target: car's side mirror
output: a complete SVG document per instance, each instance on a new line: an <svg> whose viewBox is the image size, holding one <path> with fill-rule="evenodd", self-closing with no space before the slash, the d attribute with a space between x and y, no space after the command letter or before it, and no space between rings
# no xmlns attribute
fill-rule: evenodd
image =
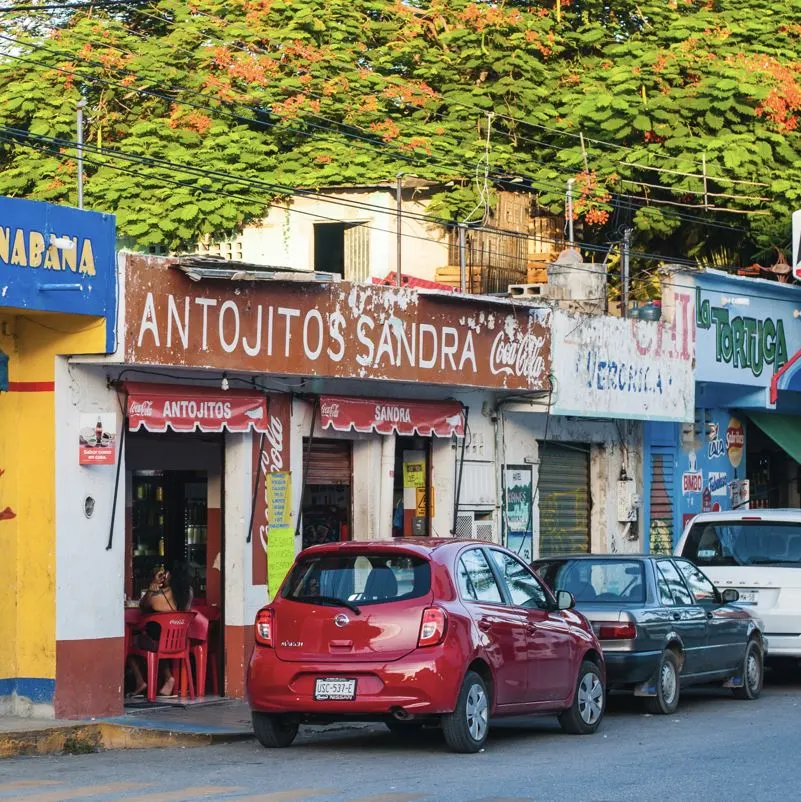
<svg viewBox="0 0 801 802"><path fill-rule="evenodd" d="M721 598L723 602L727 604L739 601L740 596L739 592L735 589L731 588L727 588L721 592Z"/></svg>
<svg viewBox="0 0 801 802"><path fill-rule="evenodd" d="M558 590L556 594L557 608L560 610L572 609L575 605L575 598L571 592L563 590Z"/></svg>

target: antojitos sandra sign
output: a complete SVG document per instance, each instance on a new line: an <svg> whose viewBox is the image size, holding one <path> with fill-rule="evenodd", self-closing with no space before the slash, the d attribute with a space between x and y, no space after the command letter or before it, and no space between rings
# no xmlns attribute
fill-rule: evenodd
<svg viewBox="0 0 801 802"><path fill-rule="evenodd" d="M479 387L533 390L545 389L550 368L550 310L522 304L493 304L447 296L420 294L415 290L374 285L326 284L307 282L241 282L204 280L194 283L164 260L130 256L126 268L126 362L175 365L295 375L367 378Z"/></svg>

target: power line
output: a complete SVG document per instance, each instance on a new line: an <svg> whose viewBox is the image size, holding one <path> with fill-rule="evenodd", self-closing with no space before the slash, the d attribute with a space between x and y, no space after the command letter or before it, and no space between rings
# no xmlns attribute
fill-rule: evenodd
<svg viewBox="0 0 801 802"><path fill-rule="evenodd" d="M240 178L232 175L139 155L99 148L84 143L83 149L102 155L117 156L126 160L146 166L175 170L200 177L219 176L233 183L249 187L254 184L253 180ZM77 149L74 141L34 134L0 125L0 137L12 143L20 144L19 139L41 143L50 154L63 156L61 148ZM159 176L159 181L207 193L250 201L255 200L253 195L247 196L215 188L210 188ZM543 236L537 237L493 227L482 226L473 230L484 231L514 238L563 244L562 240ZM676 257L632 251L631 255L639 258L695 266L695 262ZM104 162L93 161L84 157L84 162L142 177L141 173ZM287 207L290 212L339 223L341 219L328 217L318 213ZM450 243L404 232L405 237L448 247ZM590 251L605 252L607 247L589 243L577 242L580 247ZM385 233L396 234L393 230L365 224L365 228ZM509 260L528 262L526 257L506 256ZM492 253L488 250L474 248L473 253ZM394 211L379 207L380 212L393 215ZM455 224L447 221L440 224L452 229ZM12 136L3 136L3 131L9 131ZM325 199L331 203L339 203L334 199ZM585 272L598 273L588 267ZM570 269L580 269L573 266L566 266ZM255 199L264 201L260 196ZM36 149L31 145L23 145Z"/></svg>
<svg viewBox="0 0 801 802"><path fill-rule="evenodd" d="M247 117L185 100L179 100L173 97L151 90L132 87L94 76L88 77L79 72L51 65L37 60L9 54L10 58L69 75L86 81L136 92L143 95L156 98L172 104L177 104L207 111L213 114L220 114L244 123L290 131L313 139L313 135L308 132L251 117ZM684 205L663 199L647 198L616 193L617 197L640 201L648 205L655 204L678 206ZM16 42L57 56L69 57L73 54L62 53L42 46L0 35L0 39ZM562 192L563 186L537 184L534 179L523 176L535 190L549 192ZM493 174L493 182L514 189L528 188L513 180L507 179ZM396 157L418 166L437 167L437 163L430 159L426 163L397 153ZM313 124L309 124L314 128L330 133L348 136L344 131ZM733 227L717 225L699 218L694 219L702 225L738 230ZM375 140L363 140L376 147L386 147L386 143ZM445 168L457 172L465 170L463 165L459 167L448 166ZM148 80L128 70L122 70L128 74L141 80ZM193 92L183 87L174 87L171 91ZM714 211L721 212L736 211L714 206ZM201 97L207 97L200 93L194 93ZM363 150L368 148L353 145ZM98 61L93 63L102 66Z"/></svg>
<svg viewBox="0 0 801 802"><path fill-rule="evenodd" d="M603 144L614 148L632 150L627 146L623 146L584 136L581 132L577 134L559 129L537 124L498 112L492 112L496 117L582 140L582 149L585 141ZM256 46L251 50L226 40L214 31L206 29L210 36L230 48L252 55L255 51L270 56L270 52ZM519 133L511 134L496 128L497 132L513 141L518 139L562 152L568 150L555 145L526 137ZM130 11L173 26L177 25L177 20L158 14L151 14L141 8L128 6ZM443 96L440 100L443 104L447 102L474 111L479 114L487 114L486 110L460 101L446 101ZM209 13L196 9L196 14L222 24L227 24L226 20ZM650 185L668 192L679 194L682 190L668 185ZM324 96L304 90L299 90L296 94L324 99ZM706 175L707 180L733 182L735 180ZM329 122L335 122L316 113L304 111L304 115L315 116ZM123 29L142 39L146 38L123 25ZM675 173L676 171L655 167L650 169L660 172ZM442 113L434 111L434 115L441 119L446 119ZM371 138L371 144L387 145L385 142L379 142ZM716 211L725 212L730 211L724 207L715 207ZM178 48L194 58L195 54L183 48ZM666 205L680 205L675 202L664 201ZM651 202L659 203L662 199L651 199ZM338 66L348 67L350 66L339 62ZM628 162L620 162L625 165L635 166ZM743 181L734 183L757 183ZM362 130L367 130L359 126L353 126ZM697 208L688 204L687 208ZM738 199L739 195L731 198Z"/></svg>

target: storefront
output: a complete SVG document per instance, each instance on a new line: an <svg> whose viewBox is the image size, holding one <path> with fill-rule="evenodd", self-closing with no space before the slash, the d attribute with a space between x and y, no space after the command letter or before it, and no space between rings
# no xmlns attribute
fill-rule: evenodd
<svg viewBox="0 0 801 802"><path fill-rule="evenodd" d="M196 599L217 616L218 692L242 697L254 614L276 591L298 550L312 542L418 536L453 536L468 515L472 523L466 535L499 539L492 410L498 398L515 393L543 393L550 368L550 311L522 302L486 300L397 288L275 279L267 273L239 278L237 269L205 271L204 265L128 254L121 259L125 304L124 329L118 354L101 362L76 357L71 361L72 395L63 405L64 429L78 433L78 405L109 411L108 427L120 433L120 462L92 490L107 513L103 545L118 557L117 582L98 600L115 618L120 645L123 641L125 603L134 604L152 566L178 559L191 566ZM107 708L123 704L119 687L105 699ZM204 692L213 693L210 676Z"/></svg>
<svg viewBox="0 0 801 802"><path fill-rule="evenodd" d="M650 498L651 550L668 552L676 543L687 521L699 512L760 507L799 507L798 467L801 451L798 435L801 412L801 395L793 389L791 357L801 348L801 292L796 286L709 271L695 274L672 273L665 282L665 296L668 307L691 292L696 354L694 420L680 426L649 426L647 444L650 460L651 488Z"/></svg>
<svg viewBox="0 0 801 802"><path fill-rule="evenodd" d="M58 427L59 396L68 354L104 354L115 349L117 290L115 264L115 222L113 216L11 198L0 198L0 528L3 550L0 573L0 713L51 717L69 709L68 696L83 683L79 673L85 670L72 646L91 627L84 619L68 616L58 603L63 587L85 587L111 568L102 555L85 562L81 552L65 555L58 535L65 524L80 529L85 518L82 498L69 498L65 507L58 493L58 450L63 442L63 431ZM103 424L95 414L79 447L88 462L78 465L78 436L70 445L70 471L81 471L87 479L100 469L91 464L89 455L100 448L114 454L113 428L105 432Z"/></svg>
<svg viewBox="0 0 801 802"><path fill-rule="evenodd" d="M550 418L536 424L538 431L537 487L539 522L539 556L586 551L611 552L640 550L649 530L643 520L643 496L649 492L648 477L643 477L643 426L651 423L685 421L692 418L693 363L694 353L688 303L658 321L624 320L607 316L582 316L559 311L554 313L553 340L554 386L546 409Z"/></svg>

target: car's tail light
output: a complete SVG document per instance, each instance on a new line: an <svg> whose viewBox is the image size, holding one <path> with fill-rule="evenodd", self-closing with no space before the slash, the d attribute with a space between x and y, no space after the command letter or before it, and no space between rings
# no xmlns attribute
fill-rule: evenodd
<svg viewBox="0 0 801 802"><path fill-rule="evenodd" d="M608 623L597 623L594 627L597 631L599 640L611 640L634 639L636 636L636 625L632 622Z"/></svg>
<svg viewBox="0 0 801 802"><path fill-rule="evenodd" d="M255 640L259 645L273 647L273 626L274 618L272 610L266 608L260 610L257 614L255 622Z"/></svg>
<svg viewBox="0 0 801 802"><path fill-rule="evenodd" d="M423 612L418 642L418 647L423 647L437 645L444 639L447 623L447 617L445 612L441 609L437 607L428 607Z"/></svg>

